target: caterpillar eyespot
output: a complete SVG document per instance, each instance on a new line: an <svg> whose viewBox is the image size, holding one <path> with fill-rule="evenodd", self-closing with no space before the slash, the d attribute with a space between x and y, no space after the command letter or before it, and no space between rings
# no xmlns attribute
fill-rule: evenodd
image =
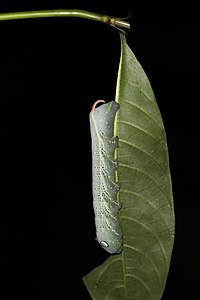
<svg viewBox="0 0 200 300"><path fill-rule="evenodd" d="M116 114L119 108L119 104L114 101L107 103L103 100L98 100L93 105L90 114L90 125L92 144L92 155L93 197L93 204L95 216L95 220L97 240L102 247L104 249L110 253L120 253L122 250L122 233L120 224L119 213L121 206L118 199L117 194L120 188L117 179L117 172L118 162L115 156L115 151L118 146L119 139L116 135L114 138L114 123ZM99 103L104 103L100 106L96 107Z"/></svg>
<svg viewBox="0 0 200 300"><path fill-rule="evenodd" d="M100 244L103 248L107 248L109 245L106 243L108 242L102 241L101 240Z"/></svg>

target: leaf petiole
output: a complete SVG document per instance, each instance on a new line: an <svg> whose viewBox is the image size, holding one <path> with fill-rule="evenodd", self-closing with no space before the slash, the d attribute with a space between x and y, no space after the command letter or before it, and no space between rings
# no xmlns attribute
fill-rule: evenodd
<svg viewBox="0 0 200 300"><path fill-rule="evenodd" d="M13 20L25 19L40 18L61 17L74 17L87 19L96 21L100 22L119 28L130 29L130 23L124 20L124 18L117 18L92 12L82 10L68 9L60 9L56 10L51 10L31 11L19 12L1 13L0 16L0 21Z"/></svg>

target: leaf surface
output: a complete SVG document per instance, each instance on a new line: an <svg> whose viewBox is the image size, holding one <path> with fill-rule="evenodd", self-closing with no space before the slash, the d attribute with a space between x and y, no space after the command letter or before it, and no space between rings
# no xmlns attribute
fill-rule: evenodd
<svg viewBox="0 0 200 300"><path fill-rule="evenodd" d="M115 133L119 138L118 159L119 163L118 174L120 186L119 198L122 205L120 212L120 218L123 236L123 250L121 254L112 255L100 266L96 268L83 278L91 297L96 300L117 299L160 300L164 290L169 269L170 262L174 239L174 214L172 190L166 137L161 115L152 89L148 79L144 71L126 42L124 35L121 33L121 54L115 100L121 105L115 123Z"/></svg>

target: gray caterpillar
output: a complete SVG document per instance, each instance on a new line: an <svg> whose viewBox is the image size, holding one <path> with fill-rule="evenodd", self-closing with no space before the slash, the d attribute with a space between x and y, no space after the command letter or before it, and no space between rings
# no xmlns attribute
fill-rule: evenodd
<svg viewBox="0 0 200 300"><path fill-rule="evenodd" d="M117 195L120 188L117 179L117 168L118 162L115 158L115 151L118 146L118 137L114 135L114 123L116 114L119 108L119 104L114 101L105 104L105 100L97 100L94 104L90 113L90 125L92 144L92 165L93 187L93 203L95 218L97 240L104 249L110 253L120 253L122 250L122 235L119 216L119 211L121 207ZM96 107L98 103L103 103L103 105Z"/></svg>

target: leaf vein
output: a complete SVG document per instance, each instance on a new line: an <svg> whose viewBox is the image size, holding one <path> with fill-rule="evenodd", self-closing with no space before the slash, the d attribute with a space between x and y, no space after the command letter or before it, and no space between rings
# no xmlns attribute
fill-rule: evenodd
<svg viewBox="0 0 200 300"><path fill-rule="evenodd" d="M146 135L150 137L156 141L158 143L162 143L158 140L152 135L148 132L144 130L145 129L138 127L140 126L136 126L136 125L126 121L123 121L119 120L118 123L120 123L128 125L140 131Z"/></svg>
<svg viewBox="0 0 200 300"><path fill-rule="evenodd" d="M108 267L112 264L118 261L120 261L120 259L118 256L117 258L112 260L106 264L104 268L98 273L100 273L98 278L97 281L97 283L105 272ZM96 293L97 291L98 285L95 285L94 290L95 288L95 292L94 293L96 297Z"/></svg>
<svg viewBox="0 0 200 300"><path fill-rule="evenodd" d="M159 215L163 221L163 222L167 228L170 236L171 238L171 232L168 225L167 224L160 211L159 208L158 208L152 204L152 202L148 200L149 199L145 197L138 193L123 189L120 190L121 193L125 192L123 193L128 193L136 196L148 203Z"/></svg>
<svg viewBox="0 0 200 300"><path fill-rule="evenodd" d="M155 270L155 271L157 275L160 288L162 287L161 281L160 277L159 272L156 266L149 256L143 252L141 250L129 245L125 244L123 246L139 253L147 258L150 262Z"/></svg>
<svg viewBox="0 0 200 300"><path fill-rule="evenodd" d="M133 106L139 110L143 113L157 125L160 130L163 136L163 129L154 118L153 118L144 110L140 107L134 103L131 102L124 98L121 98L121 100L122 100L126 103Z"/></svg>
<svg viewBox="0 0 200 300"><path fill-rule="evenodd" d="M127 82L126 83L128 86L129 84L134 87L138 89L146 98L147 99L149 100L154 107L158 110L158 108L155 103L155 97L153 94L153 98L152 98L145 93L141 85L139 84L135 84L130 81L131 80L126 81L122 79L121 81L123 82ZM133 71L134 71L134 70L129 67L130 70Z"/></svg>
<svg viewBox="0 0 200 300"><path fill-rule="evenodd" d="M111 289L110 290L106 297L106 299L109 299L111 293L116 289L123 288L124 289L125 288L124 285L120 285L120 284L116 286ZM113 299L113 298L112 297L112 299Z"/></svg>
<svg viewBox="0 0 200 300"><path fill-rule="evenodd" d="M126 219L130 221L134 222L141 226L151 233L158 242L160 246L161 250L163 254L164 260L167 268L168 268L167 259L167 257L164 249L162 244L161 243L159 239L154 233L154 232L142 223L137 220L134 218L127 216L121 216L121 219Z"/></svg>
<svg viewBox="0 0 200 300"><path fill-rule="evenodd" d="M127 141L120 139L120 142L130 146L138 150L142 153L143 153L147 156L151 158L157 165L161 170L162 168L162 170L164 174L166 173L164 169L160 163L152 156L147 152L140 148L135 145L135 144L127 142Z"/></svg>
<svg viewBox="0 0 200 300"><path fill-rule="evenodd" d="M135 168L128 166L130 165L122 164L120 162L119 166L122 167L130 169L137 172L141 173L152 181L162 193L164 197L167 201L170 205L170 202L165 194L161 188L158 184L150 175L139 169L134 167Z"/></svg>
<svg viewBox="0 0 200 300"><path fill-rule="evenodd" d="M139 278L139 277L132 274L128 274L125 276L133 278L139 281L144 287L148 293L150 297L151 300L152 298L152 297L149 289L142 279Z"/></svg>

